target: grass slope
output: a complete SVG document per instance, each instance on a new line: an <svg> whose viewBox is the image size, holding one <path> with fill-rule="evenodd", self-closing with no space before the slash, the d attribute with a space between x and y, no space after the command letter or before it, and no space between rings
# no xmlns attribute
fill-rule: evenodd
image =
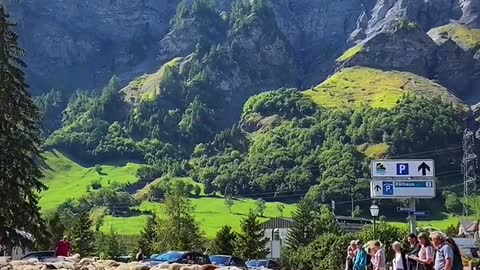
<svg viewBox="0 0 480 270"><path fill-rule="evenodd" d="M403 94L416 94L428 97L439 96L443 98L454 102L459 103L459 99L448 93L446 88L425 78L408 72L390 71L384 71L376 69L363 67L352 67L343 69L331 76L325 81L313 89L303 92L306 96L311 98L314 102L321 106L329 108L338 108L355 105L364 104L368 104L374 107L390 108L394 107Z"/></svg>
<svg viewBox="0 0 480 270"><path fill-rule="evenodd" d="M240 231L240 220L247 216L249 211L256 208L255 200L251 199L236 199L232 208L231 214L225 205L223 198L219 197L214 198L208 197L192 198L192 204L196 207L193 214L196 220L200 223L200 227L204 232L207 238L212 239L222 226L227 225L231 226L236 231ZM111 225L119 234L130 235L139 235L147 218L146 214L134 217L114 217L108 216L105 220L102 231L109 232ZM143 202L138 209L145 211L153 211L160 217L164 216L161 203ZM260 219L262 220L281 216L276 206L283 203L275 202L267 202L264 217ZM295 208L295 204L282 204L285 206L284 213L284 217L291 217L292 212Z"/></svg>
<svg viewBox="0 0 480 270"><path fill-rule="evenodd" d="M153 100L160 93L159 84L163 79L165 75L166 70L169 69L177 68L183 58L177 57L166 63L156 72L151 74L146 74L139 77L133 81L122 90L126 96L126 100L133 102L146 101Z"/></svg>
<svg viewBox="0 0 480 270"><path fill-rule="evenodd" d="M338 62L346 62L353 58L356 55L364 50L363 44L358 44L350 48L346 51L339 57L335 60Z"/></svg>
<svg viewBox="0 0 480 270"><path fill-rule="evenodd" d="M101 165L102 170L100 175L93 167L85 167L73 161L58 151L45 152L46 163L51 168L45 171L44 183L50 188L41 193L40 205L43 211L51 210L70 198L75 199L85 194L87 188L93 181L100 180L103 187L113 183L136 183L135 172L143 165L132 163L120 166L106 165ZM237 232L240 228L240 220L248 214L249 210L256 208L255 200L249 199L239 199L235 201L230 214L222 197L205 197L203 193L199 198L192 199L192 203L195 207L194 215L201 225L201 229L205 232L207 237L213 238L218 230L224 225L231 225ZM147 219L147 215L128 217L117 217L107 216L102 227L102 231L109 232L112 226L119 234L130 235L139 235ZM154 211L162 218L162 203L143 202L138 208L145 211ZM278 202L272 203L268 202L265 214L266 218L276 217L280 215L277 208ZM288 218L296 205L285 204L284 215ZM179 178L181 180L198 185L189 178Z"/></svg>
<svg viewBox="0 0 480 270"><path fill-rule="evenodd" d="M432 29L427 33L439 46L449 40L451 40L464 50L469 50L480 49L480 29L471 28L465 25L455 24L452 23Z"/></svg>
<svg viewBox="0 0 480 270"><path fill-rule="evenodd" d="M137 181L135 174L141 164L129 163L121 166L107 165L100 166L102 170L100 175L93 167L84 167L68 158L58 151L53 152L46 152L44 156L49 167L44 173L45 175L44 182L50 189L41 193L40 205L43 211L53 209L68 199L73 199L81 197L86 192L87 186L90 186L93 181L99 180L104 187L114 183L133 183Z"/></svg>

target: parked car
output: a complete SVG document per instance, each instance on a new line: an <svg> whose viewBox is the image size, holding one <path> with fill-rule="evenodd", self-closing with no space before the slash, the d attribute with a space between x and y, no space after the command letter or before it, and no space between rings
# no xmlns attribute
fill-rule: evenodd
<svg viewBox="0 0 480 270"><path fill-rule="evenodd" d="M20 259L23 260L29 260L40 261L40 262L44 261L48 259L56 258L55 253L54 251L39 251L37 252L32 252L25 255Z"/></svg>
<svg viewBox="0 0 480 270"><path fill-rule="evenodd" d="M213 255L209 256L209 258L212 263L212 264L220 266L234 266L243 269L248 269L247 265L245 263L241 258L233 256L227 255Z"/></svg>
<svg viewBox="0 0 480 270"><path fill-rule="evenodd" d="M281 269L281 267L276 261L269 259L260 259L258 260L250 260L246 262L247 267L251 270L254 269L264 268L269 269L277 270Z"/></svg>
<svg viewBox="0 0 480 270"><path fill-rule="evenodd" d="M163 254L156 256L149 258L151 259L144 260L144 263L148 265L153 266L161 264L182 263L186 264L187 263L202 265L207 264L212 264L208 256L198 252L173 251L170 251Z"/></svg>

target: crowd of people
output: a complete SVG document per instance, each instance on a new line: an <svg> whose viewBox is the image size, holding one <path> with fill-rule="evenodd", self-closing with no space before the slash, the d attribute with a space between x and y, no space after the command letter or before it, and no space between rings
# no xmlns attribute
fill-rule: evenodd
<svg viewBox="0 0 480 270"><path fill-rule="evenodd" d="M462 258L459 248L453 239L441 232L437 231L429 234L421 233L417 237L414 233L407 236L407 243L403 244L397 241L392 244L391 247L385 247L380 241L376 240L370 241L364 244L361 240L352 240L347 249L347 254L345 270L387 270L386 249L390 248L394 253L393 259L391 263L393 270L463 270Z"/></svg>

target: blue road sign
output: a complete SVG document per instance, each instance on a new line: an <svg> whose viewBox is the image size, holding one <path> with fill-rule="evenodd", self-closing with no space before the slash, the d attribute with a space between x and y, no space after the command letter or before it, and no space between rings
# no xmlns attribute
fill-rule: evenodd
<svg viewBox="0 0 480 270"><path fill-rule="evenodd" d="M428 188L433 187L433 181L395 181L395 187L408 188Z"/></svg>
<svg viewBox="0 0 480 270"><path fill-rule="evenodd" d="M397 175L409 175L409 164L407 163L397 163L396 165L396 169Z"/></svg>
<svg viewBox="0 0 480 270"><path fill-rule="evenodd" d="M410 208L406 207L397 207L397 212L409 212L410 210Z"/></svg>
<svg viewBox="0 0 480 270"><path fill-rule="evenodd" d="M384 181L383 184L383 195L393 195L394 193L394 186L393 182L388 182Z"/></svg>
<svg viewBox="0 0 480 270"><path fill-rule="evenodd" d="M411 211L410 210L409 215L413 216L411 215L416 216L430 216L430 212L428 211Z"/></svg>

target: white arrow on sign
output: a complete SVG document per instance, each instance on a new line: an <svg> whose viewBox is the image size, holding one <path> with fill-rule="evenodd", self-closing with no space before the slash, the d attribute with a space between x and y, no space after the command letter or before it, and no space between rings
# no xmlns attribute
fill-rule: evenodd
<svg viewBox="0 0 480 270"><path fill-rule="evenodd" d="M414 159L410 160L376 160L372 161L371 166L371 170L372 178L407 178L411 177L432 178L435 174L434 161L430 159L431 160L417 160Z"/></svg>

